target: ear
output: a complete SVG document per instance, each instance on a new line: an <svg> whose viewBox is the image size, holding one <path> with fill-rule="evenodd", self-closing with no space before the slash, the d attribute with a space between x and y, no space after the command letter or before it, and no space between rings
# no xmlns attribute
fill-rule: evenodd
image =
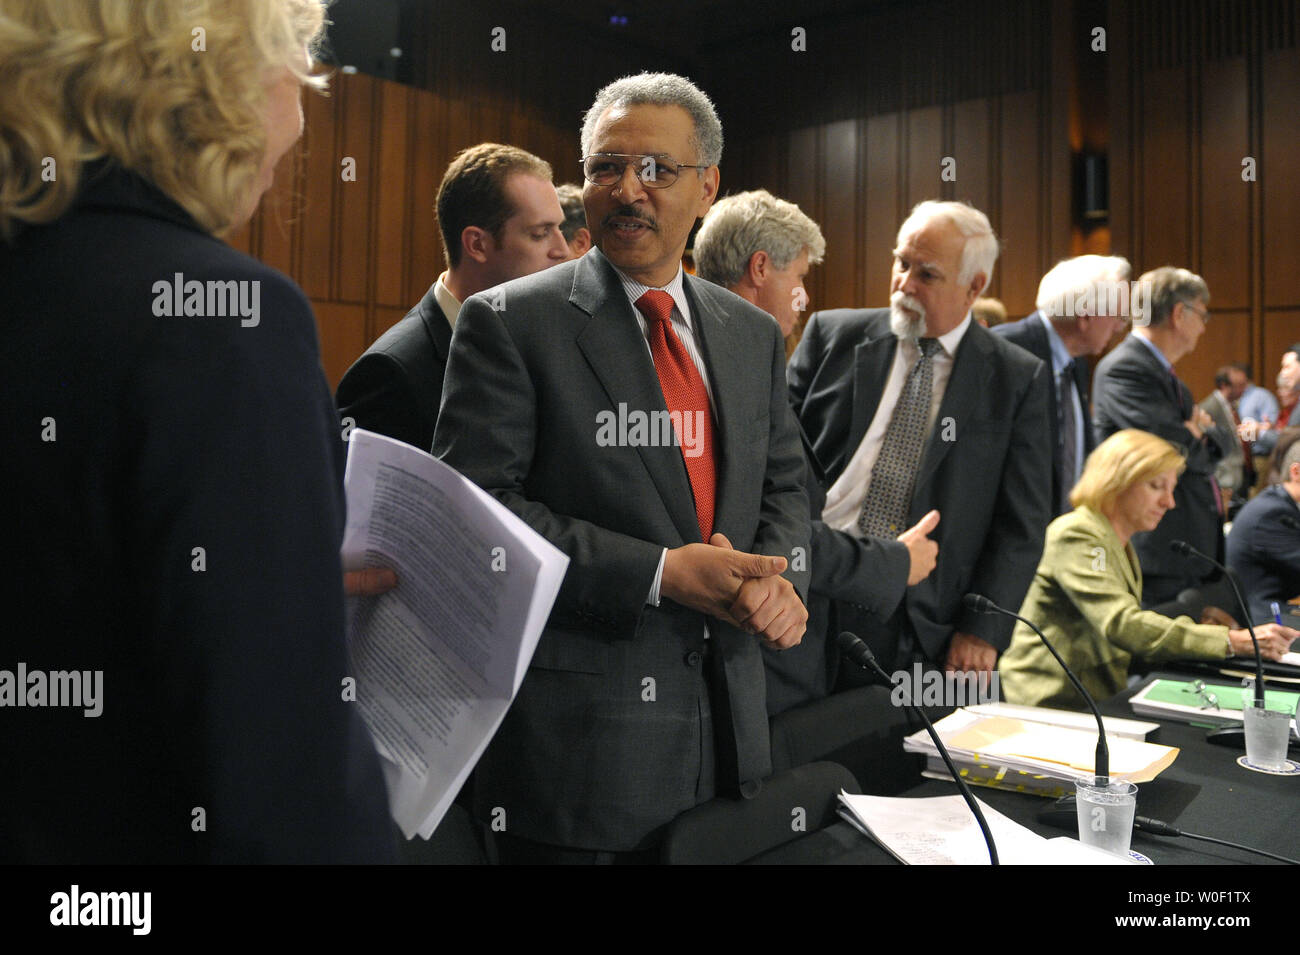
<svg viewBox="0 0 1300 955"><path fill-rule="evenodd" d="M697 218L702 218L711 206L717 196L720 183L720 172L718 166L712 166L700 172L700 200L697 206Z"/></svg>
<svg viewBox="0 0 1300 955"><path fill-rule="evenodd" d="M592 244L591 232L585 227L577 230L574 235L573 250L577 256L581 256L591 248Z"/></svg>
<svg viewBox="0 0 1300 955"><path fill-rule="evenodd" d="M967 292L967 307L969 308L978 297L982 294L988 283L988 276L983 273L977 273L973 278Z"/></svg>
<svg viewBox="0 0 1300 955"><path fill-rule="evenodd" d="M462 231L461 238L463 255L481 264L486 263L491 252L495 250L495 242L488 231L476 226L468 226Z"/></svg>
<svg viewBox="0 0 1300 955"><path fill-rule="evenodd" d="M771 259L765 251L760 250L753 253L748 262L745 275L750 285L757 289L761 289L766 283L771 271Z"/></svg>

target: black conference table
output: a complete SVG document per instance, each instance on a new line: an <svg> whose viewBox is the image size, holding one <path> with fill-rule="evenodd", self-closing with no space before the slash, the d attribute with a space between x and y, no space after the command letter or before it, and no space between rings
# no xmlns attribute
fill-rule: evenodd
<svg viewBox="0 0 1300 955"><path fill-rule="evenodd" d="M1284 777L1253 772L1236 764L1243 751L1206 742L1206 729L1168 720L1148 737L1149 741L1180 748L1175 762L1151 782L1139 784L1136 813L1172 824L1179 829L1248 845L1300 860L1300 776ZM895 858L843 820L757 856L746 864L898 864ZM1272 860L1236 849L1190 839L1161 837L1134 831L1131 846L1158 865L1273 864ZM982 802L1044 837L1053 838L1074 833L1038 821L1038 814L1052 804L1048 798L975 786L971 790ZM1148 720L1134 713L1128 701L1154 679L1189 679L1185 674L1152 673L1140 684L1100 704L1103 715ZM906 797L946 796L959 792L952 782L918 777L918 784L899 795ZM1239 684L1206 679L1206 683L1239 689Z"/></svg>

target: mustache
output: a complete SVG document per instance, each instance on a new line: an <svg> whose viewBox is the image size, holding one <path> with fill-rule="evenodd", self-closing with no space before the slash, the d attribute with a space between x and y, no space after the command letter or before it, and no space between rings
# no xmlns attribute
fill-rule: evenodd
<svg viewBox="0 0 1300 955"><path fill-rule="evenodd" d="M643 223L653 230L658 230L657 220L636 207L631 205L625 205L611 212L602 219L602 226L609 227L612 219L617 218L635 219Z"/></svg>

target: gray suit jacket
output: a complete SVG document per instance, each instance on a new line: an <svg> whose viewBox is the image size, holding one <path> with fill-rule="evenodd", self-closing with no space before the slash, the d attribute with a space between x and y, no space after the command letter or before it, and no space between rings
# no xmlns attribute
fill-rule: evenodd
<svg viewBox="0 0 1300 955"><path fill-rule="evenodd" d="M906 590L902 610L921 651L931 661L941 664L954 629L975 634L1002 651L1009 643L1012 622L1001 616L975 614L962 606L966 592L980 592L1007 609L1018 609L1037 566L1050 513L1051 463L1048 415L1048 374L1039 360L973 323L962 339L915 484L907 522L910 527L932 508L941 511L941 520L932 537L939 545L937 568L925 581ZM843 471L876 415L898 341L889 328L889 309L837 310L813 313L787 369L791 400L832 485ZM881 628L886 623L866 608L841 603L841 610L858 609Z"/></svg>
<svg viewBox="0 0 1300 955"><path fill-rule="evenodd" d="M615 270L597 249L580 259L504 284L504 308L496 312L484 296L471 296L457 319L433 453L501 500L570 557L570 567L522 688L477 770L475 804L481 819L504 809L507 833L557 845L603 850L647 848L670 819L713 795L713 722L719 723L718 787L752 794L771 766L759 639L710 618L711 647L725 675L725 694L709 694L702 662L706 616L665 599L658 608L645 603L663 550L700 540L691 490L680 447L609 446L597 440L601 412L667 412L651 356ZM802 453L783 380L783 341L772 318L731 293L686 275L693 324L712 383L719 463L714 526L740 550L793 557L811 547ZM805 596L808 575L793 565L787 575Z"/></svg>

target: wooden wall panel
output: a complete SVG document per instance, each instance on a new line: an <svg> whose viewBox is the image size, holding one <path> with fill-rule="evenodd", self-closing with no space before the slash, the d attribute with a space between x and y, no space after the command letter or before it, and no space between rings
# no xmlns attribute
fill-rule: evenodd
<svg viewBox="0 0 1300 955"><path fill-rule="evenodd" d="M1263 303L1265 307L1300 305L1300 267L1297 250L1300 221L1300 54L1293 48L1266 54L1262 59L1262 112L1260 124L1261 152L1258 166L1259 186L1263 194L1263 239L1262 243Z"/></svg>
<svg viewBox="0 0 1300 955"><path fill-rule="evenodd" d="M795 203L808 215L820 224L823 218L820 197L820 166L819 151L820 130L816 126L793 131L789 135L789 181L786 189L776 191L777 195ZM810 272L806 289L813 301L825 302L827 290L826 268L819 268Z"/></svg>
<svg viewBox="0 0 1300 955"><path fill-rule="evenodd" d="M1195 401L1199 401L1211 393L1214 386L1214 375L1218 368L1235 361L1249 361L1251 353L1249 330L1251 326L1249 310L1221 310L1215 306L1212 310L1212 319L1198 342L1196 349L1177 364L1177 374L1192 390Z"/></svg>
<svg viewBox="0 0 1300 955"><path fill-rule="evenodd" d="M296 259L302 202L300 174L305 157L301 141L279 164L272 187L263 197L259 213L254 220L256 224L256 255L265 263L300 281L299 264Z"/></svg>
<svg viewBox="0 0 1300 955"><path fill-rule="evenodd" d="M331 388L335 388L344 373L351 364L364 350L367 344L366 333L367 306L363 304L349 304L313 299L311 304L315 313L321 342L322 364Z"/></svg>
<svg viewBox="0 0 1300 955"><path fill-rule="evenodd" d="M986 98L956 103L953 108L953 142L951 154L956 162L956 180L952 189L952 198L965 201L986 212L992 208L992 175L994 164L991 147L992 127L991 102Z"/></svg>
<svg viewBox="0 0 1300 955"><path fill-rule="evenodd" d="M898 228L904 216L900 183L900 114L889 113L868 118L865 124L865 146L863 150L866 225L862 257L864 295L860 303L844 301L843 305L860 304L870 306L888 305L893 253Z"/></svg>
<svg viewBox="0 0 1300 955"><path fill-rule="evenodd" d="M373 227L373 248L375 281L373 301L381 305L400 306L408 302L406 271L409 266L409 241L412 231L411 217L415 214L410 199L413 165L410 159L413 110L411 89L394 84L380 84L378 117L380 134L377 138L376 200L377 220Z"/></svg>
<svg viewBox="0 0 1300 955"><path fill-rule="evenodd" d="M389 190L401 188L401 181L390 183L384 180L377 164L377 144L385 140L404 136L404 130L384 129L382 135L376 135L375 103L379 87L382 81L361 74L350 77L338 92L342 110L337 132L336 149L330 168L336 205L335 234L330 262L331 300L365 304L370 294L370 267L377 240L381 241L381 224L373 221L376 198ZM342 162L345 157L355 158L357 166L357 181L343 181ZM322 174L326 165L325 159L317 157Z"/></svg>
<svg viewBox="0 0 1300 955"><path fill-rule="evenodd" d="M1003 246L989 293L1001 299L1011 317L1020 317L1033 310L1037 287L1046 265L1041 258L1043 211L1040 204L1044 171L1041 157L1039 111L1042 99L1036 91L1028 91L1002 96L1000 104L1000 141L1001 165L999 181L1000 207L989 216Z"/></svg>
<svg viewBox="0 0 1300 955"><path fill-rule="evenodd" d="M909 209L921 200L941 198L944 184L940 180L941 162L945 155L943 141L943 108L937 106L907 111L906 116L906 169L905 204Z"/></svg>
<svg viewBox="0 0 1300 955"><path fill-rule="evenodd" d="M859 122L853 120L845 120L825 126L822 156L823 211L820 225L827 243L826 263L818 270L825 276L820 285L823 295L830 290L845 297L834 305L851 305L862 301L859 235L862 219L859 204L861 193L858 177Z"/></svg>
<svg viewBox="0 0 1300 955"><path fill-rule="evenodd" d="M340 162L334 138L344 99L340 91L362 77L341 75L336 77L330 97L304 96L304 108L306 123L303 146L304 154L303 201L301 207L301 270L298 280L309 297L326 301L332 298L333 252L337 226L334 214L335 198L335 183L339 181ZM368 155L356 156L358 183L368 183L371 173Z"/></svg>
<svg viewBox="0 0 1300 955"><path fill-rule="evenodd" d="M1249 310L1251 270L1250 257L1250 191L1257 185L1242 181L1242 158L1249 155L1248 90L1245 59L1240 57L1206 64L1201 89L1203 139L1201 164L1198 178L1201 262L1201 273L1209 286L1215 313L1222 309ZM1245 340L1249 342L1249 322L1245 323Z"/></svg>
<svg viewBox="0 0 1300 955"><path fill-rule="evenodd" d="M1140 228L1142 261L1138 266L1141 271L1165 265L1189 265L1192 261L1189 237L1190 225L1190 165L1192 141L1188 129L1186 75L1182 69L1152 71L1144 76L1142 97L1143 139L1141 158L1141 190L1145 198Z"/></svg>
<svg viewBox="0 0 1300 955"><path fill-rule="evenodd" d="M445 263L436 216L436 193L445 168L439 164L443 148L440 136L445 115L441 102L435 94L421 90L414 92L414 117L411 130L409 160L411 166L408 227L410 231L407 246L410 258L404 302L413 307L445 268Z"/></svg>

